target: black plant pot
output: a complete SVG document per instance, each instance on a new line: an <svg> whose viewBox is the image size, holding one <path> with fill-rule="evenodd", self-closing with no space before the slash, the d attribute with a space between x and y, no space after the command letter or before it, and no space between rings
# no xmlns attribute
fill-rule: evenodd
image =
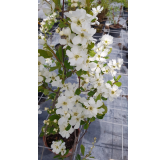
<svg viewBox="0 0 166 160"><path fill-rule="evenodd" d="M119 37L120 35L121 29L123 28L114 28L110 27L110 33L109 34L114 37Z"/></svg>
<svg viewBox="0 0 166 160"><path fill-rule="evenodd" d="M100 23L101 24L105 24L106 22L106 20L105 20Z"/></svg>
<svg viewBox="0 0 166 160"><path fill-rule="evenodd" d="M94 36L98 36L99 37L100 36L101 37L103 33L104 32L100 33L95 33Z"/></svg>

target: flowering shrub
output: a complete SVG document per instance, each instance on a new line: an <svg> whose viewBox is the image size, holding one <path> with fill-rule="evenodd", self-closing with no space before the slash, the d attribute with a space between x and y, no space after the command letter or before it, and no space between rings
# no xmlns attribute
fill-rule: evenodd
<svg viewBox="0 0 166 160"><path fill-rule="evenodd" d="M39 43L43 45L43 49L39 49L38 52L39 57L38 60L38 83L39 85L38 90L48 96L48 99L52 99L52 106L49 108L45 108L49 115L48 120L45 120L42 130L41 136L59 133L63 138L69 138L72 133L82 125L84 125L84 129L88 129L89 125L97 118L102 119L107 112L107 106L105 106L104 101L108 99L112 101L120 95L121 91L119 88L121 84L120 80L121 76L116 77L117 70L120 70L123 60L121 59L114 60L109 60L109 55L113 49L109 46L113 43L113 37L109 35L103 35L99 43L95 45L95 40L93 36L96 32L95 28L91 28L91 24L98 23L96 15L102 11L102 7L100 6L91 9L91 5L94 0L78 1L74 0L69 3L70 11L64 12L64 1L62 7L58 2L57 0L43 1L45 3L54 4L50 9L50 13L46 19L41 22L41 25L39 37ZM54 18L59 15L58 11L62 13L61 20L59 20L59 27L55 30L61 37L59 41L60 45L58 49L55 49L54 46L49 46L47 42L49 32L54 23L58 21ZM52 144L53 152L63 155L66 153L64 142L59 141ZM66 80L73 75L77 75L77 83L67 83ZM113 78L105 83L104 80L104 74L111 74ZM75 8L76 4L78 8Z"/></svg>

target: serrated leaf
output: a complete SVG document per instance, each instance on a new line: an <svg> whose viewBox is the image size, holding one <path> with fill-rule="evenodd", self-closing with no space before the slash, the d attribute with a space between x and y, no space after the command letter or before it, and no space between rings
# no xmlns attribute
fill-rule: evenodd
<svg viewBox="0 0 166 160"><path fill-rule="evenodd" d="M121 82L117 82L113 84L117 85L119 87L123 84Z"/></svg>
<svg viewBox="0 0 166 160"><path fill-rule="evenodd" d="M70 61L69 63L66 59L64 62L65 67L68 69L73 69L75 67L71 66L70 65Z"/></svg>
<svg viewBox="0 0 166 160"><path fill-rule="evenodd" d="M72 76L72 71L70 71L66 73L66 75L68 78L71 74Z"/></svg>
<svg viewBox="0 0 166 160"><path fill-rule="evenodd" d="M45 58L49 58L53 57L53 56L51 52L40 49L38 49L38 54L39 52L41 57L42 56Z"/></svg>
<svg viewBox="0 0 166 160"><path fill-rule="evenodd" d="M107 57L106 55L105 59L109 59L108 55Z"/></svg>
<svg viewBox="0 0 166 160"><path fill-rule="evenodd" d="M93 57L96 55L95 51L91 50L89 53L90 56Z"/></svg>
<svg viewBox="0 0 166 160"><path fill-rule="evenodd" d="M84 156L85 151L85 147L81 144L81 152Z"/></svg>
<svg viewBox="0 0 166 160"><path fill-rule="evenodd" d="M76 95L80 95L81 91L79 88L77 89L76 89L75 93Z"/></svg>

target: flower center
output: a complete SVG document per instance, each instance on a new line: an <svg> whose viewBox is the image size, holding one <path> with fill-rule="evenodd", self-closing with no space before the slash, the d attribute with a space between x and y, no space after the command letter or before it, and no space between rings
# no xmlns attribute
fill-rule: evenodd
<svg viewBox="0 0 166 160"><path fill-rule="evenodd" d="M93 109L92 105L91 107L90 105L89 110L92 111Z"/></svg>
<svg viewBox="0 0 166 160"><path fill-rule="evenodd" d="M115 94L115 91L111 91L112 94Z"/></svg>
<svg viewBox="0 0 166 160"><path fill-rule="evenodd" d="M99 64L97 64L97 67L99 67Z"/></svg>
<svg viewBox="0 0 166 160"><path fill-rule="evenodd" d="M90 62L88 58L86 62L87 63L89 63Z"/></svg>
<svg viewBox="0 0 166 160"><path fill-rule="evenodd" d="M77 25L81 25L81 23L78 19L77 24Z"/></svg>
<svg viewBox="0 0 166 160"><path fill-rule="evenodd" d="M76 112L75 111L74 116L77 116L79 114Z"/></svg>
<svg viewBox="0 0 166 160"><path fill-rule="evenodd" d="M41 63L42 62L38 61L38 65L41 65Z"/></svg>
<svg viewBox="0 0 166 160"><path fill-rule="evenodd" d="M67 105L67 102L63 102L63 105Z"/></svg>
<svg viewBox="0 0 166 160"><path fill-rule="evenodd" d="M52 80L55 80L55 77L51 77Z"/></svg>
<svg viewBox="0 0 166 160"><path fill-rule="evenodd" d="M80 56L79 55L75 55L74 58L77 60Z"/></svg>
<svg viewBox="0 0 166 160"><path fill-rule="evenodd" d="M102 56L98 55L98 59L99 58Z"/></svg>
<svg viewBox="0 0 166 160"><path fill-rule="evenodd" d="M81 33L81 37L84 37L84 33Z"/></svg>
<svg viewBox="0 0 166 160"><path fill-rule="evenodd" d="M101 83L98 83L98 86L101 86Z"/></svg>

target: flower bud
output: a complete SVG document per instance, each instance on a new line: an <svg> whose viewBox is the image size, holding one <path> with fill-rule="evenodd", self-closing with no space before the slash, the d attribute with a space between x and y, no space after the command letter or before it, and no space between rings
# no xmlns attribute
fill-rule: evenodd
<svg viewBox="0 0 166 160"><path fill-rule="evenodd" d="M63 31L60 31L59 34L61 37L63 35Z"/></svg>

